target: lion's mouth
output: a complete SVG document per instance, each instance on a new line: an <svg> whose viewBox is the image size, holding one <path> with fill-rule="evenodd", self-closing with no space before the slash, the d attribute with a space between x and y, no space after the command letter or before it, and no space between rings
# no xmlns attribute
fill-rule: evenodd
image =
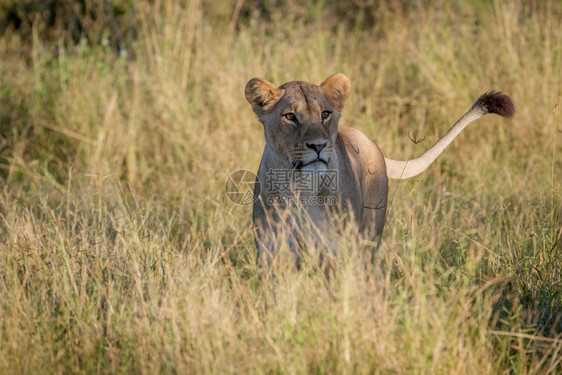
<svg viewBox="0 0 562 375"><path fill-rule="evenodd" d="M326 165L328 164L329 160L325 160L321 158L316 158L316 159L306 163L304 163L301 161L293 161L291 164L294 169L300 169L306 166L310 165L314 163L320 162L325 164Z"/></svg>

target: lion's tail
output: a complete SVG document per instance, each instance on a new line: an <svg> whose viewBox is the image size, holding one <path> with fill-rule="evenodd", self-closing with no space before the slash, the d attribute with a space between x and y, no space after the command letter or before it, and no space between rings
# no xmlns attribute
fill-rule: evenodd
<svg viewBox="0 0 562 375"><path fill-rule="evenodd" d="M456 137L464 128L472 122L489 113L494 113L504 117L512 117L515 111L513 103L509 96L502 94L501 92L491 91L480 96L473 105L470 110L466 113L433 145L417 158L406 161L401 161L385 158L388 179L404 179L416 176L424 171L444 150Z"/></svg>

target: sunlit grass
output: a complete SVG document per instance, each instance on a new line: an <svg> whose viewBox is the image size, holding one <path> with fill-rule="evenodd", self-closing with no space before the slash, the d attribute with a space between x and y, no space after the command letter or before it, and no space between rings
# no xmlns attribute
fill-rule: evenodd
<svg viewBox="0 0 562 375"><path fill-rule="evenodd" d="M163 373L502 373L559 373L562 345L561 158L562 37L559 26L562 9L556 1L518 5L501 2L437 3L427 7L382 5L361 10L351 5L292 6L278 11L246 3L237 19L229 2L206 6L165 1L139 5L134 59L128 61L106 46L84 43L74 46L43 40L37 23L30 42L11 29L0 38L0 333L0 373ZM341 251L329 271L319 268L315 256L305 257L300 271L289 254L281 252L268 277L256 265L250 207L232 205L223 191L228 174L242 168L256 171L264 144L262 131L242 93L249 78L260 75L278 84L295 79L319 83L331 73L344 72L352 81L352 93L341 121L367 133L389 157L400 159L418 155L441 135L484 91L499 89L513 97L517 112L512 121L489 115L470 126L425 174L411 180L391 182L389 212L379 256L381 267L365 267L358 259L359 242L352 234L334 235ZM406 135L418 129L427 137L415 146Z"/></svg>

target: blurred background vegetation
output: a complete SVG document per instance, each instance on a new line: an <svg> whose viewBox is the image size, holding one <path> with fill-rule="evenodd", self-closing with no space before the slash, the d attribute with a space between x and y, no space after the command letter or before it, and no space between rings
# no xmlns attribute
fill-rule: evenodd
<svg viewBox="0 0 562 375"><path fill-rule="evenodd" d="M560 106L562 95L562 5L561 1L407 1L187 1L26 1L4 0L0 10L0 373L74 372L331 373L539 373L560 372L562 343L561 144ZM250 222L251 208L232 205L223 193L226 176L238 169L257 170L264 143L262 131L242 93L249 78L259 75L278 84L291 80L321 81L335 72L344 72L352 81L352 94L343 112L342 123L359 128L379 144L386 156L397 159L411 158L430 146L485 90L503 90L515 100L517 113L511 121L489 116L470 126L424 175L390 185L389 215L380 252L381 270L367 274L355 262L359 241L349 233L340 239L345 252L328 279L312 259L296 272L290 259L281 259L274 269L277 279L259 278ZM427 138L414 146L407 133L420 130Z"/></svg>

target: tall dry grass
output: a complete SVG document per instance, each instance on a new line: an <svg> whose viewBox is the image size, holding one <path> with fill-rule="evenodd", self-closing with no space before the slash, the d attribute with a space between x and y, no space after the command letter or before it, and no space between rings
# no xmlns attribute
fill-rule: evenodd
<svg viewBox="0 0 562 375"><path fill-rule="evenodd" d="M0 39L0 167L0 373L272 373L559 373L562 347L561 210L561 130L559 107L562 94L562 6L557 2L388 2L362 7L331 2L306 6L292 1L270 3L161 1L126 5L134 12L133 58L116 54L110 43L85 38L74 44L65 39L47 39L40 17L32 18L29 36L9 27ZM354 89L341 121L365 132L392 158L410 158L426 148L485 91L498 88L513 97L518 112L512 121L489 116L470 126L425 174L415 179L391 183L389 214L379 255L381 269L365 269L357 259L358 240L350 234L336 238L342 251L328 276L306 257L299 271L283 251L272 268L275 278L263 277L256 266L250 219L252 209L231 204L223 191L228 174L239 169L256 170L264 143L262 130L244 99L243 88L249 78L260 75L279 84L296 79L317 82L336 71L349 75ZM421 129L427 138L415 146L406 134Z"/></svg>

